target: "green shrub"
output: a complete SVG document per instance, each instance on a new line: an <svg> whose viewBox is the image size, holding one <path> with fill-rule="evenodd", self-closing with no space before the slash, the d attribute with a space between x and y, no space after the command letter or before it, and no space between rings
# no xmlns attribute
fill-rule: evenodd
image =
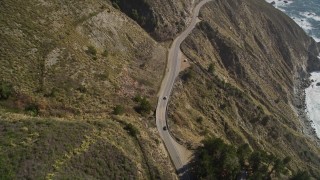
<svg viewBox="0 0 320 180"><path fill-rule="evenodd" d="M89 47L88 45L88 50L87 48L86 53L95 57L97 53L96 49L95 48L95 47L90 45Z"/></svg>
<svg viewBox="0 0 320 180"><path fill-rule="evenodd" d="M214 74L215 70L215 67L213 63L211 63L208 68L208 72L211 74Z"/></svg>
<svg viewBox="0 0 320 180"><path fill-rule="evenodd" d="M103 57L108 57L108 53L109 54L107 50L105 49L103 53L102 54Z"/></svg>
<svg viewBox="0 0 320 180"><path fill-rule="evenodd" d="M196 119L197 123L202 124L202 123L204 119L202 116L200 116Z"/></svg>
<svg viewBox="0 0 320 180"><path fill-rule="evenodd" d="M56 97L56 95L58 91L58 89L54 87L51 89L52 90L44 94L44 97L48 97L46 98L52 97Z"/></svg>
<svg viewBox="0 0 320 180"><path fill-rule="evenodd" d="M13 93L13 88L11 84L3 82L0 82L0 100L7 100Z"/></svg>
<svg viewBox="0 0 320 180"><path fill-rule="evenodd" d="M2 180L6 180L15 179L14 177L14 173L12 169L11 164L8 164L9 159L7 158L3 158L5 157L0 154L0 179Z"/></svg>
<svg viewBox="0 0 320 180"><path fill-rule="evenodd" d="M291 178L289 179L292 180L310 180L311 178L309 174L305 171L300 171L300 170Z"/></svg>
<svg viewBox="0 0 320 180"><path fill-rule="evenodd" d="M82 85L81 85L75 90L77 90L82 93L86 93L87 91L86 87Z"/></svg>
<svg viewBox="0 0 320 180"><path fill-rule="evenodd" d="M194 72L193 71L189 69L189 70L186 71L182 73L181 79L186 82L190 80L194 77Z"/></svg>
<svg viewBox="0 0 320 180"><path fill-rule="evenodd" d="M151 111L152 107L149 101L144 97L140 99L139 104L136 108L135 106L135 110L139 113L143 115L147 114Z"/></svg>
<svg viewBox="0 0 320 180"><path fill-rule="evenodd" d="M117 2L113 2L112 5L114 8L119 9L120 9L120 8Z"/></svg>
<svg viewBox="0 0 320 180"><path fill-rule="evenodd" d="M136 102L140 102L142 99L141 95L137 95L132 99Z"/></svg>
<svg viewBox="0 0 320 180"><path fill-rule="evenodd" d="M122 115L124 112L124 107L122 105L118 105L116 106L115 106L113 110L113 114L118 115Z"/></svg>
<svg viewBox="0 0 320 180"><path fill-rule="evenodd" d="M39 114L40 109L38 105L34 103L32 103L30 104L25 107L25 111L29 112L31 115L36 116Z"/></svg>
<svg viewBox="0 0 320 180"><path fill-rule="evenodd" d="M95 74L95 78L100 79L98 80L104 81L108 80L109 76L109 73L106 71L102 73L99 73Z"/></svg>
<svg viewBox="0 0 320 180"><path fill-rule="evenodd" d="M140 95L136 95L133 99L135 102L139 103L138 106L137 106L133 109L137 110L135 111L143 115L147 114L151 111L152 107L150 102L145 98L147 97L143 97Z"/></svg>
<svg viewBox="0 0 320 180"><path fill-rule="evenodd" d="M137 10L136 9L132 9L132 16L134 20L139 20L139 15Z"/></svg>
<svg viewBox="0 0 320 180"><path fill-rule="evenodd" d="M137 128L135 127L130 123L128 124L123 128L127 131L128 131L129 134L134 137L139 133Z"/></svg>
<svg viewBox="0 0 320 180"><path fill-rule="evenodd" d="M271 119L271 117L267 115L266 115L262 118L261 123L263 126L266 126Z"/></svg>
<svg viewBox="0 0 320 180"><path fill-rule="evenodd" d="M196 164L195 172L198 179L235 179L239 178L238 176L243 174L243 171L250 172L246 175L245 179L273 179L270 177L274 174L279 177L281 173L282 174L286 173L287 169L286 167L291 160L292 159L288 157L281 159L273 155L263 151L252 151L249 145L245 144L237 148L237 147L224 143L222 139L216 138L210 138L203 141L204 146L199 148L198 150L199 157Z"/></svg>
<svg viewBox="0 0 320 180"><path fill-rule="evenodd" d="M223 103L221 104L220 104L219 108L223 110L227 107L227 104Z"/></svg>

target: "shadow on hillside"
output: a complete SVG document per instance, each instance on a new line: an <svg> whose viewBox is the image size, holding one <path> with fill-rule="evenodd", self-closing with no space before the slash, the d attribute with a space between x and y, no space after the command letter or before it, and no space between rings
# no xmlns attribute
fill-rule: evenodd
<svg viewBox="0 0 320 180"><path fill-rule="evenodd" d="M179 174L179 179L182 180L192 180L197 179L196 176L195 169L197 160L197 156L195 155L188 164L184 166L178 170L177 171L178 176Z"/></svg>

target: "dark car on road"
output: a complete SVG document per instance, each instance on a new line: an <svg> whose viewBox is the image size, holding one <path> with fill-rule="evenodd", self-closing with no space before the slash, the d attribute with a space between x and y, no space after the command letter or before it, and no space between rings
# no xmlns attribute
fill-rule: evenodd
<svg viewBox="0 0 320 180"><path fill-rule="evenodd" d="M167 127L165 126L164 125L163 130L167 130Z"/></svg>

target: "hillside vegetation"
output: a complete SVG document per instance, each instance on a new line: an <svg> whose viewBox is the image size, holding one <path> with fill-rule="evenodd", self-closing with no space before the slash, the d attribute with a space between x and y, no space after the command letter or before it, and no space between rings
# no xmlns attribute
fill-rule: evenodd
<svg viewBox="0 0 320 180"><path fill-rule="evenodd" d="M0 8L0 179L161 179L177 179L176 173L156 128L154 112L157 102L157 94L166 69L167 51L172 39L187 26L192 8L200 0L141 0L135 1L113 0L23 0L1 0ZM201 11L201 21L182 45L182 50L191 64L177 79L169 106L169 125L175 138L192 150L198 150L197 167L202 167L197 177L209 179L214 176L226 177L225 171L233 179L241 168L255 168L249 157L256 157L257 151L263 160L252 173L253 177L269 177L276 178L279 171L281 178L298 177L320 177L320 150L306 124L299 120L298 112L303 111L301 89L307 84L303 81L308 77L308 70L316 70L318 60L315 56L319 51L316 43L309 37L289 18L262 0L216 0L205 5ZM237 153L243 144L251 151L245 156ZM226 159L231 161L216 167L211 163ZM280 164L285 166L277 170L271 170ZM267 157L277 157L270 162Z"/></svg>
<svg viewBox="0 0 320 180"><path fill-rule="evenodd" d="M0 172L0 179L60 179L80 177L84 179L100 179L106 177L113 179L121 178L134 179L147 179L154 178L175 179L176 175L157 132L152 112L156 103L156 95L165 69L166 57L166 48L157 42L132 19L113 6L111 1L98 0L90 1L60 1L34 0L18 1L6 0L0 2L0 44L0 155L1 159ZM138 95L142 97L142 101L137 102L133 99Z"/></svg>
<svg viewBox="0 0 320 180"><path fill-rule="evenodd" d="M197 165L195 171L197 178L214 179L237 179L241 178L252 179L271 179L273 174L280 178L282 174L288 174L287 164L292 160L290 157L285 157L284 159L280 159L273 155L274 154L269 154L263 151L252 151L247 143L239 147L238 148L232 145L228 145L223 142L223 140L219 139L210 138L203 141L204 147L199 148L199 157L196 163Z"/></svg>
<svg viewBox="0 0 320 180"><path fill-rule="evenodd" d="M227 0L225 1L215 1L208 4L201 12L202 21L182 45L182 49L191 62L191 67L182 73L175 87L172 100L169 106L170 116L170 125L176 137L183 143L194 149L202 145L201 141L207 136L220 137L227 143L239 146L246 143L255 150L262 150L275 155L281 159L290 156L293 160L288 164L292 172L308 169L309 173L316 177L320 177L320 161L319 157L320 151L314 132L307 129L311 127L300 120L297 111L303 111L302 98L297 92L305 85L304 81L308 76L308 67L314 66L309 57L319 54L314 40L307 36L303 30L288 17L267 3L261 0L239 1ZM307 135L313 135L313 139Z"/></svg>
<svg viewBox="0 0 320 180"><path fill-rule="evenodd" d="M94 177L99 179L105 177L109 177L113 179L121 177L127 178L138 177L138 165L142 157L141 153L134 140L129 140L124 129L118 132L113 129L121 129L118 124L111 122L87 121L83 122L81 121L69 122L52 119L24 118L20 118L14 121L1 117L0 126L1 143L0 162L0 179L45 179L43 178L55 179L66 178L72 179L79 177L86 179ZM131 154L136 156L134 159L126 154ZM110 144L110 142L114 143L118 141L118 144ZM140 171L146 167L141 166ZM129 146L128 141L132 142Z"/></svg>

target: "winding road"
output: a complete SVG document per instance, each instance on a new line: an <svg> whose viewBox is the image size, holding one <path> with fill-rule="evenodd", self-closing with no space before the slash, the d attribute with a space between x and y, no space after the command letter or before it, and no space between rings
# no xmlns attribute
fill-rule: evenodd
<svg viewBox="0 0 320 180"><path fill-rule="evenodd" d="M168 130L166 120L166 114L168 102L175 80L179 73L180 69L181 59L182 53L180 49L181 44L191 32L199 21L198 17L200 9L202 6L212 0L202 0L193 10L192 19L188 26L186 30L179 35L173 42L169 51L167 65L167 69L163 80L161 86L159 93L159 97L156 112L156 120L157 128L164 143L170 156L173 163L179 175L179 176L183 176L184 169L186 168L188 163L192 157L192 152L188 150L183 146L176 142L172 137Z"/></svg>

